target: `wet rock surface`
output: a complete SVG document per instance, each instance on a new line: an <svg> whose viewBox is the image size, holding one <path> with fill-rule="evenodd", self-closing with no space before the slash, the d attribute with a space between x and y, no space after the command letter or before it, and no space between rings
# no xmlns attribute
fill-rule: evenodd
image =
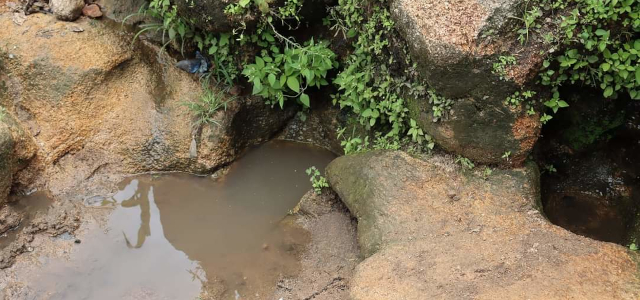
<svg viewBox="0 0 640 300"><path fill-rule="evenodd" d="M74 232L80 225L81 217L81 213L78 205L69 201L58 201L53 204L46 213L39 214L19 233L14 241L0 250L0 270L9 267L15 262L17 256L25 252L29 252L33 251L32 243L37 234L43 234L47 236L54 237ZM14 298L4 298L7 299L16 299Z"/></svg>
<svg viewBox="0 0 640 300"><path fill-rule="evenodd" d="M310 233L310 241L306 248L301 255L301 271L298 275L281 278L277 284L274 299L313 299L322 300L349 299L349 291L352 277L359 259L359 251L356 239L356 222L352 219L344 205L332 190L326 189L322 194L318 195L311 191L306 194L294 210L293 218L285 221L301 227Z"/></svg>
<svg viewBox="0 0 640 300"><path fill-rule="evenodd" d="M15 120L8 112L2 112L0 119L0 208L4 205L15 181L21 181L16 177L16 173L22 169L33 157L35 153L35 146L32 140Z"/></svg>
<svg viewBox="0 0 640 300"><path fill-rule="evenodd" d="M336 107L330 106L329 103L323 103L307 112L299 112L277 136L278 139L295 141L317 145L329 150L340 155L344 151L337 136L336 128L347 127L347 115Z"/></svg>
<svg viewBox="0 0 640 300"><path fill-rule="evenodd" d="M422 161L399 152L371 152L364 154L338 158L328 166L328 178L332 186L358 221L358 239L362 255L367 258L358 265L351 286L350 296L354 299L422 299L435 298L458 299L509 299L525 297L529 299L564 299L568 298L603 299L636 299L640 294L636 254L618 245L600 242L579 236L549 223L540 213L539 194L536 167L507 171L496 171L486 180L461 172L450 159L438 156ZM457 201L453 201L452 193L459 197Z"/></svg>
<svg viewBox="0 0 640 300"><path fill-rule="evenodd" d="M640 203L640 134L638 130L640 106L636 103L621 99L608 101L587 93L578 99L572 99L572 109L560 112L557 119L549 123L543 134L537 154L541 163L546 169L542 177L542 193L545 212L552 222L576 233L599 240L627 245L640 239L639 223Z"/></svg>
<svg viewBox="0 0 640 300"><path fill-rule="evenodd" d="M8 44L14 57L7 66L11 75L5 78L7 92L0 95L0 101L34 138L38 146L36 164L31 164L27 173L39 174L32 186L49 189L55 197L76 190L83 190L86 197L109 192L95 187L112 186L125 175L153 171L208 172L231 162L247 147L268 140L293 116L294 110L273 110L257 98L239 96L229 103L226 111L221 110L213 118L221 125L210 124L195 129L191 126L195 117L183 103L200 100L201 87L196 78L172 67L175 62L165 53L158 54L159 48L145 42L131 49L130 43L132 36L114 31L105 23L88 24L88 20L82 20L75 25L82 28L83 32L74 32L64 23L42 14L31 15L21 27L13 23L9 15L3 14L0 18L0 24L7 29L0 33L0 38ZM196 147L191 147L195 139Z"/></svg>
<svg viewBox="0 0 640 300"><path fill-rule="evenodd" d="M514 108L504 104L505 99L526 84L538 71L542 56L536 51L537 45L520 46L516 36L499 33L509 32L514 26L510 16L519 15L517 9L525 4L523 0L493 1L464 0L454 3L426 0L394 0L391 5L392 16L400 31L407 41L412 56L417 63L422 76L437 93L454 101L447 109L449 117L435 123L429 99L412 99L409 104L411 115L428 134L432 135L438 144L448 150L482 163L505 164L501 157L507 150L513 154L510 164L521 165L537 140L540 128L539 116L528 116L522 106ZM494 65L501 55L508 56L514 54L518 64L505 66L505 74L495 74Z"/></svg>
<svg viewBox="0 0 640 300"><path fill-rule="evenodd" d="M214 117L217 123L193 128L194 115L183 103L198 100L203 88L196 78L172 67L176 61L153 44L143 43L131 46L131 35L112 28L111 24L82 19L72 25L57 20L51 15L37 14L29 15L22 24L14 22L11 14L0 14L0 39L11 58L3 61L5 70L0 75L0 105L6 108L6 115L0 123L0 161L3 167L0 171L0 207L11 189L16 193L46 190L57 203L80 202L98 195L110 194L118 182L128 175L147 172L180 171L195 173L211 172L232 162L248 147L261 143L273 137L296 112L291 108L285 111L273 110L258 98L239 95L230 101L226 110L219 111ZM52 209L45 215L56 219L26 225L14 241L2 251L1 269L10 266L17 255L29 250L37 232L46 232L52 235L75 231L75 211L62 215Z"/></svg>

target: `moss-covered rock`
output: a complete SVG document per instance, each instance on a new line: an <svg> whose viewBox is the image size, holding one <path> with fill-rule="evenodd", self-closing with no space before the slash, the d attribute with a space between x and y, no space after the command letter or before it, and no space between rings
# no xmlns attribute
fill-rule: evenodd
<svg viewBox="0 0 640 300"><path fill-rule="evenodd" d="M364 154L344 156L336 159L327 167L327 175L332 187L358 221L358 240L364 260L358 266L351 282L351 298L356 300L397 299L518 299L526 295L526 299L637 299L640 295L640 279L638 275L637 255L618 245L596 241L576 235L549 223L540 213L538 174L535 164L528 164L525 168L494 172L486 179L462 170L448 157L434 156L425 161L413 158L403 152L369 152Z"/></svg>
<svg viewBox="0 0 640 300"><path fill-rule="evenodd" d="M511 163L519 164L523 162L538 138L540 125L539 115L528 116L523 107L512 107L505 103L505 99L526 86L537 73L542 59L537 45L521 46L513 32L520 25L510 16L517 16L524 5L525 0L464 0L453 3L430 0L394 0L391 5L393 18L408 44L412 58L417 62L421 75L439 95L455 101L447 119L434 123L431 116L433 105L426 99L414 99L410 106L412 116L426 132L433 136L438 144L447 150L484 163L505 163L501 158L505 152L511 152ZM514 63L502 63L500 57L509 57Z"/></svg>

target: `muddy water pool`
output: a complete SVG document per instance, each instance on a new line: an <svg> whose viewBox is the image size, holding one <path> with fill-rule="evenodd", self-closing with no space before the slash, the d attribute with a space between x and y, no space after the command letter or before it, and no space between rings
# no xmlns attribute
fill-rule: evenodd
<svg viewBox="0 0 640 300"><path fill-rule="evenodd" d="M323 169L335 156L329 151L297 143L278 141L268 143L251 151L231 166L226 174L216 179L183 174L147 175L128 179L121 183L119 192L105 199L100 208L114 206L106 230L84 234L81 243L76 245L69 258L49 261L29 284L38 299L199 299L205 290L218 299L269 299L279 277L294 274L300 268L297 258L308 240L307 233L296 227L284 225L281 221L311 187L305 171L310 165Z"/></svg>

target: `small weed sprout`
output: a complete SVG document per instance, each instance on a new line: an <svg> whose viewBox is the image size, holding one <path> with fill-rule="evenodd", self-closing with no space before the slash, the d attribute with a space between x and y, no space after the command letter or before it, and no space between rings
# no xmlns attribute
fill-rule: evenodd
<svg viewBox="0 0 640 300"><path fill-rule="evenodd" d="M635 238L632 243L629 245L629 249L632 251L638 251L639 248L637 244L636 243Z"/></svg>
<svg viewBox="0 0 640 300"><path fill-rule="evenodd" d="M519 29L517 32L519 34L518 41L523 45L528 41L531 31L535 29L539 29L541 26L540 24L536 24L537 19L542 16L542 10L538 7L533 7L530 9L525 8L522 17L513 17L511 18L521 21L525 27Z"/></svg>
<svg viewBox="0 0 640 300"><path fill-rule="evenodd" d="M464 168L470 170L472 170L475 166L475 165L472 161L467 158L460 156L458 156L454 162L459 164Z"/></svg>
<svg viewBox="0 0 640 300"><path fill-rule="evenodd" d="M545 166L545 170L551 174L556 173L557 171L557 169L553 166L555 165L550 164Z"/></svg>
<svg viewBox="0 0 640 300"><path fill-rule="evenodd" d="M506 151L502 156L502 158L506 160L506 161L510 161L511 153L512 155L511 151Z"/></svg>
<svg viewBox="0 0 640 300"><path fill-rule="evenodd" d="M6 109L4 107L0 106L0 120L1 122L4 118L6 114Z"/></svg>
<svg viewBox="0 0 640 300"><path fill-rule="evenodd" d="M447 119L448 116L454 102L451 100L439 95L433 90L427 91L429 102L432 106L433 116L433 122L437 122L443 119Z"/></svg>
<svg viewBox="0 0 640 300"><path fill-rule="evenodd" d="M485 181L486 180L492 175L493 170L489 167L485 167L485 168L482 173L482 177Z"/></svg>
<svg viewBox="0 0 640 300"><path fill-rule="evenodd" d="M321 194L323 188L328 188L329 184L327 180L324 176L322 176L319 170L314 166L312 166L306 170L306 174L310 177L310 181L312 184L315 193L317 194Z"/></svg>
<svg viewBox="0 0 640 300"><path fill-rule="evenodd" d="M228 103L234 99L232 98L227 100L228 95L225 91L214 87L212 88L209 84L205 83L203 85L203 91L198 100L193 102L188 102L184 103L194 114L196 118L193 124L194 129L201 126L214 124L219 126L221 124L213 118L217 112L222 108L226 111Z"/></svg>

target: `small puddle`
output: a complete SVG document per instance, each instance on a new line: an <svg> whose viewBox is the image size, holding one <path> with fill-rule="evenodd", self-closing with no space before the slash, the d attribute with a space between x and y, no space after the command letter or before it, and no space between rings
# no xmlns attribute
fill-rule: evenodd
<svg viewBox="0 0 640 300"><path fill-rule="evenodd" d="M0 236L0 249L4 248L16 240L17 236L24 228L25 224L29 224L38 213L46 211L52 203L51 199L44 192L36 192L26 196L14 196L18 199L12 199L14 200L10 205L13 209L16 212L23 216L22 220L17 228L8 231L1 235Z"/></svg>
<svg viewBox="0 0 640 300"><path fill-rule="evenodd" d="M275 141L252 150L231 166L227 174L218 179L181 174L147 175L129 179L122 183L120 191L109 200L116 207L109 218L108 231L87 233L71 255L70 260L51 261L30 283L38 299L197 299L203 288L224 299L269 299L280 275L294 274L299 268L298 255L308 241L307 232L283 225L281 221L311 187L305 170L312 165L322 169L336 156L326 150L298 143Z"/></svg>

